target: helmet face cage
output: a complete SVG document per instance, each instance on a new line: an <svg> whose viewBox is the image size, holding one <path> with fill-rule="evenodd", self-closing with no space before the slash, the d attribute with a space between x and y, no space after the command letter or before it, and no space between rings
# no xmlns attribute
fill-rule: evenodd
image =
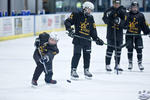
<svg viewBox="0 0 150 100"><path fill-rule="evenodd" d="M88 1L86 2L84 2L82 6L83 10L86 15L90 15L90 13L94 10L94 6L93 3L92 3Z"/></svg>
<svg viewBox="0 0 150 100"><path fill-rule="evenodd" d="M84 2L82 6L83 6L83 9L87 9L94 10L94 6L93 3L92 3L88 1L86 2Z"/></svg>
<svg viewBox="0 0 150 100"><path fill-rule="evenodd" d="M136 13L139 11L139 6L138 2L132 2L131 7L131 12Z"/></svg>

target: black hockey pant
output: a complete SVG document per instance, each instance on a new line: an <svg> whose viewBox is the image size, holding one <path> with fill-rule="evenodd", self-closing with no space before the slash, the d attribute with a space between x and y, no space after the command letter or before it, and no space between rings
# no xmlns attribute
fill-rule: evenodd
<svg viewBox="0 0 150 100"><path fill-rule="evenodd" d="M142 56L143 42L142 37L126 37L126 42L128 45L127 44L128 54L127 53L128 57L129 63L132 63L133 59L133 49L135 48L136 49L138 62L140 65L142 62Z"/></svg>
<svg viewBox="0 0 150 100"><path fill-rule="evenodd" d="M40 58L41 58L37 50L34 52L34 53L33 57L37 65L37 66L34 72L33 76L33 80L38 80L38 79L43 71L45 72L45 80L48 84L52 78L53 74L52 65L52 63L54 56L51 52L49 52L45 55L47 55L49 59L49 61L45 63L46 68L47 72L47 75L44 68L44 65L40 62Z"/></svg>
<svg viewBox="0 0 150 100"><path fill-rule="evenodd" d="M83 57L84 65L84 69L87 68L89 68L90 64L90 56L91 50L91 46L75 45L74 46L74 51L71 64L71 68L77 68L81 55L81 51L83 50Z"/></svg>
<svg viewBox="0 0 150 100"><path fill-rule="evenodd" d="M106 55L105 59L105 63L106 65L110 65L113 52L114 50L115 52L115 48L113 47L107 46ZM115 58L115 62L116 64L120 64L121 48L119 50L117 47L116 53L114 57ZM107 43L110 45L114 46L114 41L112 40L107 40ZM116 41L116 46L118 47L122 45L122 41Z"/></svg>

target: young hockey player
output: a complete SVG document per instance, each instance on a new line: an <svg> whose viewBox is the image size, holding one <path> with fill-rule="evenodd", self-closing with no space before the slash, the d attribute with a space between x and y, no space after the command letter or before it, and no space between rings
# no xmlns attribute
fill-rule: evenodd
<svg viewBox="0 0 150 100"><path fill-rule="evenodd" d="M128 68L130 71L133 67L133 49L135 48L137 53L138 65L138 66L141 71L145 69L144 68L142 65L142 56L143 42L141 34L140 36L142 30L146 36L146 34L150 34L150 31L148 25L147 26L145 18L143 14L139 12L139 4L136 2L132 2L131 6L131 10L130 11L127 15L127 19L126 23L127 29L126 40L128 52L128 56L129 64Z"/></svg>
<svg viewBox="0 0 150 100"><path fill-rule="evenodd" d="M115 51L115 67L114 69L119 71L123 71L123 69L121 69L119 64L120 64L121 48L116 48L121 46L123 42L123 27L125 22L125 18L126 10L123 6L120 6L121 2L120 0L113 0L113 6L105 11L104 14L103 18L102 18L105 24L107 24L107 44L110 44L107 47L105 60L106 66L106 71L111 72L112 70L110 66L112 54L113 54L113 51Z"/></svg>
<svg viewBox="0 0 150 100"><path fill-rule="evenodd" d="M52 79L53 74L52 65L53 59L55 55L59 53L59 51L57 47L58 38L56 33L50 33L50 36L48 33L44 32L45 33L40 34L38 38L36 38L35 43L36 48L34 53L33 57L35 61L37 66L34 72L32 80L32 85L37 86L37 84L38 86L37 81L39 77L44 70L45 73L45 82L49 84L56 84L57 82L57 81Z"/></svg>
<svg viewBox="0 0 150 100"><path fill-rule="evenodd" d="M72 12L72 13L69 18L65 20L65 25L66 29L69 33L68 35L72 37L73 37L74 51L73 58L72 56L71 69L71 75L73 79L75 79L79 78L79 77L76 71L77 69L78 64L81 56L81 51L83 51L84 69L84 74L87 78L91 78L92 76L93 75L89 72L90 62L91 45L91 41L86 40L89 39L91 39L91 36L94 41L95 41L97 45L102 45L104 44L102 40L97 36L97 33L95 23L92 15L91 14L92 10L94 10L94 5L90 2L84 2L83 5L83 10L79 12ZM76 26L75 27L75 34L71 28L72 25ZM80 37L74 37L74 35L78 36Z"/></svg>

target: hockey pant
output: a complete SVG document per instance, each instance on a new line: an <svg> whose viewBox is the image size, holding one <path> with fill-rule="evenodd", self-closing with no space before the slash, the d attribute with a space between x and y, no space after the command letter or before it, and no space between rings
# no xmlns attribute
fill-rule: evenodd
<svg viewBox="0 0 150 100"><path fill-rule="evenodd" d="M115 48L113 47L107 46L106 54L105 59L105 63L106 65L110 65L113 52L114 50L115 52ZM116 53L114 57L115 59L116 64L120 64L121 48L119 50L117 47L116 52ZM107 42L110 46L111 45L115 46L115 41L113 40L107 40ZM118 47L122 45L122 41L116 41L116 46Z"/></svg>
<svg viewBox="0 0 150 100"><path fill-rule="evenodd" d="M128 54L127 53L128 57L129 63L132 63L133 59L133 49L135 48L136 49L138 62L140 65L142 62L142 56L143 42L142 37L126 37L126 42L128 45L127 44Z"/></svg>
<svg viewBox="0 0 150 100"><path fill-rule="evenodd" d="M45 62L46 69L47 71L47 75L44 68L44 65L40 62L40 58L41 58L37 49L34 53L33 57L35 61L37 66L34 72L33 76L33 80L38 80L38 79L43 71L45 72L45 82L48 82L46 83L50 82L51 79L52 81L53 72L52 67L52 63L54 56L51 52L49 52L46 54L49 58L49 61L47 62Z"/></svg>
<svg viewBox="0 0 150 100"><path fill-rule="evenodd" d="M87 68L89 68L90 64L90 56L91 50L91 46L75 45L74 46L74 51L71 64L71 68L77 68L81 55L81 51L83 51L83 57L84 65L84 69Z"/></svg>

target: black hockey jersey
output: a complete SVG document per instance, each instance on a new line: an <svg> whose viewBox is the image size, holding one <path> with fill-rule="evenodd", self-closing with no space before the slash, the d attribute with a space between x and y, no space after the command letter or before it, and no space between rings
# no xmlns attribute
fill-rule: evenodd
<svg viewBox="0 0 150 100"><path fill-rule="evenodd" d="M145 35L149 33L150 32L148 24L146 22L144 15L142 13L138 12L136 14L131 12L130 11L127 15L127 20L125 26L126 24L127 29L127 33L130 34L130 33L133 34L141 34L141 31L143 31Z"/></svg>
<svg viewBox="0 0 150 100"><path fill-rule="evenodd" d="M114 40L114 28L116 28L116 37L118 41L123 40L123 28L125 23L126 15L126 9L122 6L120 6L120 7L116 9L117 8L112 7L108 9L104 12L104 14L103 18L102 18L105 24L107 24L107 34L106 38L112 40ZM121 21L119 25L115 25L114 20L115 18L119 17Z"/></svg>
<svg viewBox="0 0 150 100"><path fill-rule="evenodd" d="M70 16L70 17L66 19L64 25L65 23L66 30L72 29L71 28L71 26L74 25L75 29L75 34L80 36L86 38L90 39L92 36L93 40L95 40L99 37L97 37L97 32L96 27L93 16L92 15L88 16L86 15L81 11L79 12L73 12ZM91 45L91 42L81 38L74 37L73 42L73 44L90 45Z"/></svg>

